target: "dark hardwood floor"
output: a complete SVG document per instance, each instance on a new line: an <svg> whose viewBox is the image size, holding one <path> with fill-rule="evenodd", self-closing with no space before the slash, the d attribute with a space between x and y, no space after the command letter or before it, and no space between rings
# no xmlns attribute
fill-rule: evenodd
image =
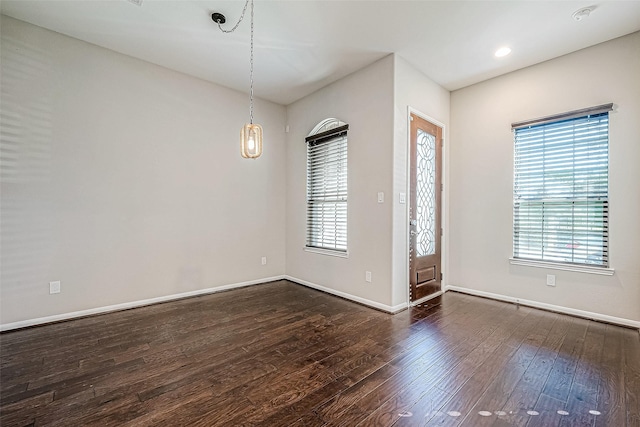
<svg viewBox="0 0 640 427"><path fill-rule="evenodd" d="M640 426L640 343L638 331L451 292L420 306L393 316L284 281L1 334L0 426L137 426L150 425L183 426L458 426Z"/></svg>

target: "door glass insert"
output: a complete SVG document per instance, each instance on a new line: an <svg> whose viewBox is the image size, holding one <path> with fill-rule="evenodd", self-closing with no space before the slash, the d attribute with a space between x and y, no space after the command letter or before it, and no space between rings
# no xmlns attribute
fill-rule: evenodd
<svg viewBox="0 0 640 427"><path fill-rule="evenodd" d="M435 253L436 232L435 228L436 222L435 214L436 204L436 153L435 136L428 133L418 128L417 133L417 151L416 172L417 176L416 193L416 215L417 223L416 248L417 256L423 256L430 255Z"/></svg>

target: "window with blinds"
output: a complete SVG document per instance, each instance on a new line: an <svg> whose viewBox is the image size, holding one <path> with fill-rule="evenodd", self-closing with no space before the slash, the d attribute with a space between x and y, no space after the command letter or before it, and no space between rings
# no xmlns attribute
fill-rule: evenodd
<svg viewBox="0 0 640 427"><path fill-rule="evenodd" d="M306 139L307 147L307 226L306 247L335 251L347 254L347 137L348 125L334 119L330 119L319 124Z"/></svg>
<svg viewBox="0 0 640 427"><path fill-rule="evenodd" d="M512 125L515 135L513 218L513 248L514 258L563 263L608 267L608 170L609 114L612 104L602 106Z"/></svg>

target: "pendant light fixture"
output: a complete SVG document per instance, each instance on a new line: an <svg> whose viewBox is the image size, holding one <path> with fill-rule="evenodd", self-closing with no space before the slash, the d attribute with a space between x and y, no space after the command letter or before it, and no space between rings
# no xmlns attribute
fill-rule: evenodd
<svg viewBox="0 0 640 427"><path fill-rule="evenodd" d="M220 30L225 33L231 33L235 31L244 18L248 5L251 4L250 13L250 97L249 102L250 112L250 120L241 130L240 138L241 148L241 155L245 158L257 158L262 154L263 142L263 136L262 127L258 124L253 124L253 69L254 37L254 5L253 0L247 0L245 4L239 20L232 29L228 30L223 29L221 25L225 23L226 19L224 15L219 13L213 13L211 17L213 21L217 23Z"/></svg>

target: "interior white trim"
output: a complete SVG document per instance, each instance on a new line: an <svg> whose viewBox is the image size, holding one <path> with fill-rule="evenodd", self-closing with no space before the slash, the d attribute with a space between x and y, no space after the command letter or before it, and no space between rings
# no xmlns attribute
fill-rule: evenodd
<svg viewBox="0 0 640 427"><path fill-rule="evenodd" d="M441 289L445 289L445 283L446 275L444 274L447 261L446 242L447 231L446 212L446 207L448 188L446 180L446 151L448 147L446 143L446 127L444 123L414 108L410 105L407 105L407 117L406 161L406 168L407 173L406 186L406 206L405 216L407 219L406 224L405 235L406 277L407 281L406 286L406 300L410 302L410 287L409 283L410 273L409 235L410 231L409 220L409 212L411 205L411 151L410 147L411 143L411 114L415 115L441 128L442 132L441 171L441 183L443 187L441 198L441 226L443 233L441 236L441 257L440 268L443 278L441 281ZM433 297L430 296L426 299L418 301L423 302ZM414 305L419 302L417 301L409 305ZM444 290L439 294L440 295L444 294Z"/></svg>
<svg viewBox="0 0 640 427"><path fill-rule="evenodd" d="M409 115L414 114L420 117L425 120L430 122L435 125L442 128L443 130L443 145L444 143L444 136L445 124L442 122L424 113L419 110L414 108L409 105L408 107L407 105L408 110L408 114L407 115L409 121L411 116ZM409 138L410 140L410 135Z"/></svg>
<svg viewBox="0 0 640 427"><path fill-rule="evenodd" d="M294 282L298 284L322 291L331 294L383 311L388 313L395 314L408 308L407 303L402 303L395 306L391 306L343 292L297 278L291 276L285 275L284 279Z"/></svg>
<svg viewBox="0 0 640 427"><path fill-rule="evenodd" d="M446 286L446 291L455 291L471 295L484 297L496 300L509 302L527 306L551 311L583 318L594 320L640 329L640 321L637 321L581 310L523 299L482 291L456 286Z"/></svg>
<svg viewBox="0 0 640 427"><path fill-rule="evenodd" d="M294 277L285 275L271 277L187 292L107 306L43 317L10 323L0 325L0 332L39 325L93 315L140 307L190 297L215 293L248 286L257 285L279 280L286 280L344 298L394 315L408 308L408 303L402 303L395 306L391 306L339 291ZM479 296L501 301L509 302L589 319L597 320L614 324L640 329L640 322L628 319L559 306L466 288L457 286L448 285L443 286L443 290L412 303L411 305L416 305L441 295L448 291L455 291L471 295Z"/></svg>
<svg viewBox="0 0 640 427"><path fill-rule="evenodd" d="M190 297L210 294L233 289L285 279L285 275L271 277L264 278L210 288L169 295L142 300L100 307L84 310L60 314L21 321L0 325L0 332L39 325L93 315L100 314L134 308Z"/></svg>
<svg viewBox="0 0 640 427"><path fill-rule="evenodd" d="M528 266L528 267L552 269L592 274L605 275L610 276L614 274L615 270L608 268L583 265L568 264L551 262L532 260L528 260L516 258L509 258L510 264L515 265Z"/></svg>
<svg viewBox="0 0 640 427"><path fill-rule="evenodd" d="M303 249L307 252L325 255L342 258L347 258L349 257L349 253L347 250L346 252L328 249L324 249L311 247L306 247L306 245Z"/></svg>

